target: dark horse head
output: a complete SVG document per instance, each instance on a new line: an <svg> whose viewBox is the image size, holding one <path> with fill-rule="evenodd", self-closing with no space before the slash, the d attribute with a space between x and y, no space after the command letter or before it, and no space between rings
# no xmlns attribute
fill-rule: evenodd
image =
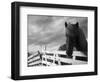
<svg viewBox="0 0 100 82"><path fill-rule="evenodd" d="M80 27L79 29L79 23L77 22L76 24L72 24L68 23L68 25L66 21L65 23L65 29L66 43L66 53L68 56L72 56L73 52L73 48L75 47L77 51L80 51L87 55L87 41L83 32L81 29Z"/></svg>

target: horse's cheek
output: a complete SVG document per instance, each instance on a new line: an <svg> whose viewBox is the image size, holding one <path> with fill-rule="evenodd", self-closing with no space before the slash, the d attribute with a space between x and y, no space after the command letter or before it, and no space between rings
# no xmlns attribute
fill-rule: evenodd
<svg viewBox="0 0 100 82"><path fill-rule="evenodd" d="M68 29L66 29L66 33L65 31L66 35L67 35L71 34L70 33Z"/></svg>

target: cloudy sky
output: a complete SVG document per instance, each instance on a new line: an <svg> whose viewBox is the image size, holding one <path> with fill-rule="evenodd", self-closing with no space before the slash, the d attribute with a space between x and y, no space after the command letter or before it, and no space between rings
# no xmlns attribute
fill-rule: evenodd
<svg viewBox="0 0 100 82"><path fill-rule="evenodd" d="M87 37L87 25L88 21L87 17L69 17L65 16L67 17L59 16L49 16L33 15L28 15L27 19L28 21L28 52L34 52L38 50L41 50L41 47L45 45L46 45L48 51L49 50L56 50L58 49L60 45L64 44L66 40L65 33L65 27L64 25L65 21L69 23L70 21L70 23L74 23L79 22L80 29L81 27L84 32L86 37Z"/></svg>

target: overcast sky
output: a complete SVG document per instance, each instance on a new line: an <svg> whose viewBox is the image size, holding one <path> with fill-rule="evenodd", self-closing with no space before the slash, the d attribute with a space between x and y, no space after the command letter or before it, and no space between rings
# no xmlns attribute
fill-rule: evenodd
<svg viewBox="0 0 100 82"><path fill-rule="evenodd" d="M70 21L70 23L74 23L79 22L80 29L81 27L84 32L86 37L87 37L87 22L88 24L87 20L88 21L87 17L69 17L53 16L44 16L36 15L38 16L34 15L28 15L27 19L28 21L28 51L31 52L31 51L33 52L41 49L41 46L45 45L47 46L47 50L56 50L58 49L60 45L64 44L66 40L65 33L65 27L64 25L65 21L69 23Z"/></svg>

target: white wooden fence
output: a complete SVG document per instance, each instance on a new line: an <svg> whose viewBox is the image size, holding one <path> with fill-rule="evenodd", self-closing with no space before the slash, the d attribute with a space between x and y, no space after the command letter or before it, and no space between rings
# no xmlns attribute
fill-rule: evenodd
<svg viewBox="0 0 100 82"><path fill-rule="evenodd" d="M40 54L37 50L37 52L33 53L29 56L28 55L27 62L27 66L29 67L36 66L40 66L42 62L41 61Z"/></svg>
<svg viewBox="0 0 100 82"><path fill-rule="evenodd" d="M73 58L67 58L66 56L66 52L64 51L47 51L45 50L41 52L37 52L33 54L28 57L28 67L37 66L50 66L65 65L70 65L83 64L87 64L87 56L86 56L82 53L78 51L74 51L73 54Z"/></svg>

